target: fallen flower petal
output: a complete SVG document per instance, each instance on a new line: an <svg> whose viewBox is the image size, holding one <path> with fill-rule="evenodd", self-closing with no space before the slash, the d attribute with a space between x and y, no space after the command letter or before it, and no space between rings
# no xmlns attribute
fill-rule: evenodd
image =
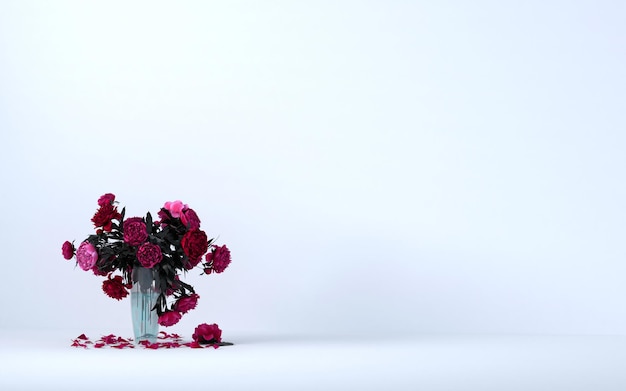
<svg viewBox="0 0 626 391"><path fill-rule="evenodd" d="M123 349L127 348L132 349L138 346L143 346L144 349L169 349L185 347L195 349L201 349L211 346L215 348L226 345L233 345L230 343L224 343L212 341L204 344L194 341L184 342L180 335L173 333L171 334L161 331L158 336L159 341L153 343L147 340L138 341L137 346L132 343L133 339L116 336L112 334L103 336L98 341L93 342L83 334L72 341L71 347L80 347L86 349L91 345L97 349L108 348Z"/></svg>

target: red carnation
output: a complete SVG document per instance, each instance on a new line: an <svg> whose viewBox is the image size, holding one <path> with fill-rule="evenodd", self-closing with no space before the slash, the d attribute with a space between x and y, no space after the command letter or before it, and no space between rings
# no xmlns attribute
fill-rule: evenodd
<svg viewBox="0 0 626 391"><path fill-rule="evenodd" d="M181 245L185 254L187 255L188 259L187 269L190 269L196 266L208 249L208 239L206 233L198 229L191 230L186 233L181 240Z"/></svg>
<svg viewBox="0 0 626 391"><path fill-rule="evenodd" d="M158 318L158 323L163 326L168 327L178 323L182 316L179 312L173 311L168 311L164 313Z"/></svg>
<svg viewBox="0 0 626 391"><path fill-rule="evenodd" d="M110 274L107 279L103 283L102 288L103 292L113 299L120 300L124 298L129 294L124 283L121 276L115 276L112 280Z"/></svg>
<svg viewBox="0 0 626 391"><path fill-rule="evenodd" d="M221 342L221 335L222 331L217 324L213 324L209 325L204 323L197 326L192 336L193 340L199 343L204 344L212 343L216 344Z"/></svg>
<svg viewBox="0 0 626 391"><path fill-rule="evenodd" d="M109 203L101 205L91 220L96 228L102 228L102 230L106 232L110 232L112 228L112 220L118 220L121 218L121 214L117 211L117 207L116 207Z"/></svg>
<svg viewBox="0 0 626 391"><path fill-rule="evenodd" d="M180 312L184 314L191 310L196 308L199 295L195 294L195 293L189 296L181 297L174 305L173 309Z"/></svg>
<svg viewBox="0 0 626 391"><path fill-rule="evenodd" d="M217 273L222 273L229 265L231 261L231 257L230 252L226 245L220 246L213 245L213 250L206 255L206 263L212 263L211 269Z"/></svg>

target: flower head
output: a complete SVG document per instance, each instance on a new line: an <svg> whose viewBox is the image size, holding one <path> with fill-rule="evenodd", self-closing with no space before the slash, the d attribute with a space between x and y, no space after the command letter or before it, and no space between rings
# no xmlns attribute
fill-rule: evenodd
<svg viewBox="0 0 626 391"><path fill-rule="evenodd" d="M125 220L123 224L123 228L124 232L123 237L124 241L132 246L138 246L146 241L148 237L146 226L142 218L138 217L133 217Z"/></svg>
<svg viewBox="0 0 626 391"><path fill-rule="evenodd" d="M197 342L206 344L211 343L217 343L221 342L221 337L222 331L217 324L208 324L204 323L197 326L192 336L193 340Z"/></svg>
<svg viewBox="0 0 626 391"><path fill-rule="evenodd" d="M180 215L181 222L191 230L195 230L200 228L200 220L196 213L193 209L187 208L185 208L182 212L181 217Z"/></svg>
<svg viewBox="0 0 626 391"><path fill-rule="evenodd" d="M159 246L151 243L144 243L138 248L137 253L137 259L141 265L147 268L152 268L161 261L163 257L161 249Z"/></svg>
<svg viewBox="0 0 626 391"><path fill-rule="evenodd" d="M212 245L212 251L206 255L206 263L212 263L212 270L218 273L222 273L229 265L231 261L231 257L230 252L226 245L220 246Z"/></svg>
<svg viewBox="0 0 626 391"><path fill-rule="evenodd" d="M87 241L83 241L76 252L76 256L78 264L82 269L86 271L91 269L95 265L98 258L98 253L96 248L92 244Z"/></svg>
<svg viewBox="0 0 626 391"><path fill-rule="evenodd" d="M105 270L101 270L96 263L91 269L94 275L99 276L107 276L108 272Z"/></svg>
<svg viewBox="0 0 626 391"><path fill-rule="evenodd" d="M96 228L100 228L106 232L110 232L112 229L112 220L120 220L121 216L116 207L109 203L100 206L94 215L91 220Z"/></svg>
<svg viewBox="0 0 626 391"><path fill-rule="evenodd" d="M168 210L173 218L180 218L183 209L187 208L187 205L182 203L182 201L178 200L170 202L171 201L169 201L164 204L164 208Z"/></svg>
<svg viewBox="0 0 626 391"><path fill-rule="evenodd" d="M115 199L115 195L110 193L107 193L103 195L98 199L98 204L99 206L108 205L106 204L111 205L114 203Z"/></svg>
<svg viewBox="0 0 626 391"><path fill-rule="evenodd" d="M184 266L188 269L195 267L200 262L202 257L208 249L208 239L206 233L201 230L197 229L195 230L191 230L186 233L181 240L181 246L188 259L188 263Z"/></svg>
<svg viewBox="0 0 626 391"><path fill-rule="evenodd" d="M73 244L68 241L65 241L62 246L62 251L63 257L67 260L71 259L73 257L75 250Z"/></svg>
<svg viewBox="0 0 626 391"><path fill-rule="evenodd" d="M178 323L182 316L179 312L175 311L167 311L160 315L158 319L158 323L163 326L168 327Z"/></svg>
<svg viewBox="0 0 626 391"><path fill-rule="evenodd" d="M103 290L105 294L114 299L119 300L125 298L128 294L127 289L123 281L121 276L115 276L112 280L110 274L107 279L103 282L102 286L102 290Z"/></svg>
<svg viewBox="0 0 626 391"><path fill-rule="evenodd" d="M191 310L196 308L198 299L200 295L194 294L187 296L182 297L174 304L173 309L184 314Z"/></svg>

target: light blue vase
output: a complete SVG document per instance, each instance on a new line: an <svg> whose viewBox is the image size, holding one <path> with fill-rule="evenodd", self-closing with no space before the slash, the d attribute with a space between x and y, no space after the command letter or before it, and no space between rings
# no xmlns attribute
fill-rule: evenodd
<svg viewBox="0 0 626 391"><path fill-rule="evenodd" d="M151 269L140 267L134 267L132 273L132 286L130 295L131 303L131 310L135 343L146 340L152 343L156 342L159 329L157 312L152 310L160 293L157 281L158 275Z"/></svg>

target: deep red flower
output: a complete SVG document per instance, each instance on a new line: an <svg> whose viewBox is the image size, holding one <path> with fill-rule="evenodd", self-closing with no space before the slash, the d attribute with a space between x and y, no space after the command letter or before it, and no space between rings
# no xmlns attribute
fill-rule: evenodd
<svg viewBox="0 0 626 391"><path fill-rule="evenodd" d="M213 343L217 343L221 342L221 337L222 331L217 324L213 324L209 325L204 323L197 326L192 336L193 340L199 343L204 344Z"/></svg>
<svg viewBox="0 0 626 391"><path fill-rule="evenodd" d="M188 258L188 262L185 269L190 269L196 266L208 249L208 239L206 233L198 229L191 230L186 233L181 240L181 246Z"/></svg>
<svg viewBox="0 0 626 391"><path fill-rule="evenodd" d="M206 255L206 263L212 263L212 269L217 273L222 273L229 265L231 261L231 257L230 252L226 245L220 246L212 245L212 251Z"/></svg>
<svg viewBox="0 0 626 391"><path fill-rule="evenodd" d="M97 264L93 266L92 269L91 269L94 274L94 275L99 276L105 276L109 273L106 271L101 271Z"/></svg>
<svg viewBox="0 0 626 391"><path fill-rule="evenodd" d="M124 283L121 276L115 276L112 280L110 274L107 279L103 282L102 288L103 292L113 299L120 300L124 298L129 294Z"/></svg>
<svg viewBox="0 0 626 391"><path fill-rule="evenodd" d="M115 195L110 193L107 193L103 195L98 199L98 205L101 206L109 204L110 206L115 200Z"/></svg>
<svg viewBox="0 0 626 391"><path fill-rule="evenodd" d="M62 246L62 252L63 256L66 260L70 260L73 257L75 249L73 245L73 244L68 241L65 241Z"/></svg>
<svg viewBox="0 0 626 391"><path fill-rule="evenodd" d="M185 264L185 268L188 270L190 270L197 266L200 262L202 259L201 255L200 257L193 259L189 258L187 259L187 263Z"/></svg>
<svg viewBox="0 0 626 391"><path fill-rule="evenodd" d="M187 208L185 210L184 208L180 217L181 221L188 229L192 230L196 230L200 228L200 220L196 213L193 209Z"/></svg>
<svg viewBox="0 0 626 391"><path fill-rule="evenodd" d="M179 312L173 311L166 311L168 312L164 312L160 317L159 315L158 323L163 326L168 327L178 323L182 316Z"/></svg>
<svg viewBox="0 0 626 391"><path fill-rule="evenodd" d="M137 259L141 265L147 268L152 268L161 261L163 257L162 252L159 246L151 243L144 243L138 248L137 253Z"/></svg>
<svg viewBox="0 0 626 391"><path fill-rule="evenodd" d="M117 207L116 207L111 204L105 204L100 206L91 220L96 228L100 228L101 227L104 232L110 232L112 228L112 220L118 220L121 218L121 214L117 211Z"/></svg>
<svg viewBox="0 0 626 391"><path fill-rule="evenodd" d="M141 217L132 217L125 220L123 224L123 230L124 232L123 237L124 241L132 246L138 246L146 241L148 235L146 225Z"/></svg>
<svg viewBox="0 0 626 391"><path fill-rule="evenodd" d="M173 309L184 314L191 310L196 308L198 299L199 299L199 295L195 294L179 298L174 305Z"/></svg>
<svg viewBox="0 0 626 391"><path fill-rule="evenodd" d="M170 217L166 213L164 208L163 208L157 213L160 220L158 221L160 225L166 226L169 221Z"/></svg>

